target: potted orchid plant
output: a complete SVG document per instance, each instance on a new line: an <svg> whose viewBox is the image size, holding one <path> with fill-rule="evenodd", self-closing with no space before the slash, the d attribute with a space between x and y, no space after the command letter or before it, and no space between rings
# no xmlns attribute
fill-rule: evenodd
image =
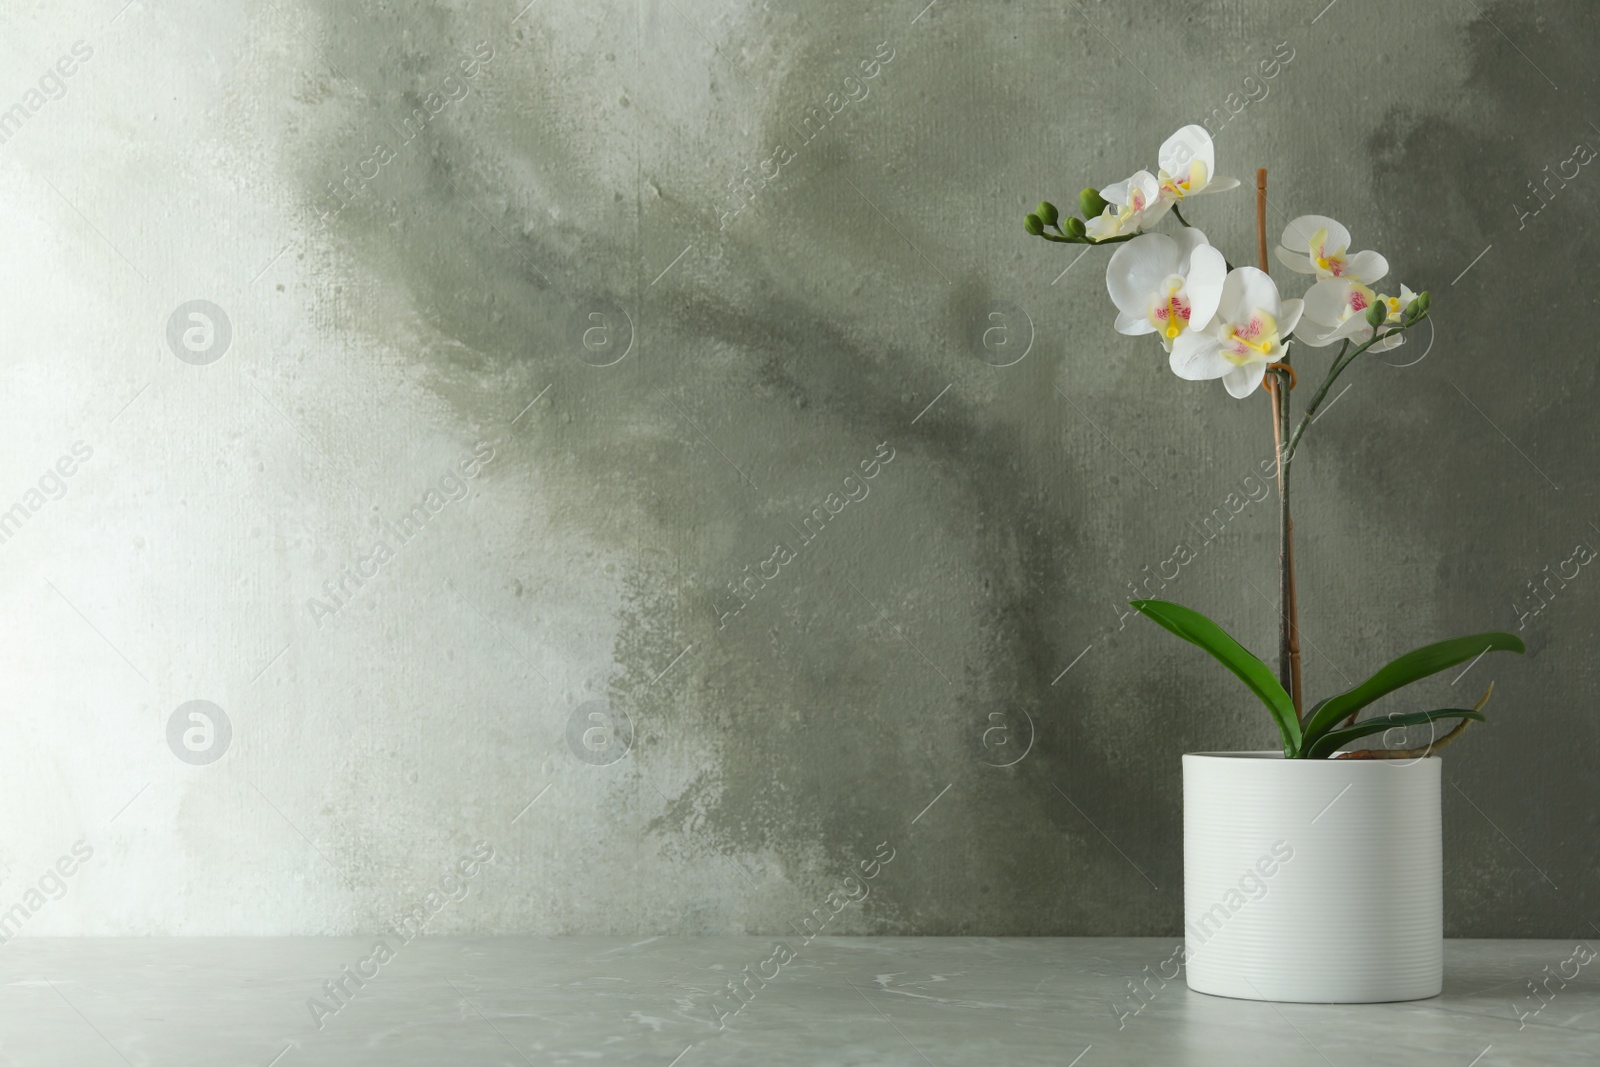
<svg viewBox="0 0 1600 1067"><path fill-rule="evenodd" d="M1296 452L1336 380L1366 355L1393 349L1430 316L1430 294L1401 285L1393 296L1376 290L1390 266L1378 251L1351 251L1350 231L1332 218L1307 214L1287 222L1275 253L1280 265L1312 282L1302 297L1285 297L1268 271L1265 170L1257 171L1257 266L1235 265L1183 213L1198 198L1239 187L1238 179L1215 176L1213 141L1202 127L1189 124L1161 145L1156 174L1142 169L1123 181L1081 192L1077 218L1044 201L1024 219L1027 233L1054 243L1116 245L1105 270L1116 333L1156 337L1177 377L1193 381L1220 379L1228 395L1241 401L1264 392L1270 400L1280 518L1278 657L1275 671L1204 614L1165 600L1130 601L1142 615L1215 657L1267 707L1281 745L1269 752L1196 753L1183 756L1185 823L1185 962L1189 987L1202 992L1252 999L1333 1002L1405 1000L1437 995L1442 986L1442 900L1439 750L1482 716L1493 683L1474 707L1399 711L1361 717L1373 703L1409 684L1492 651L1526 651L1516 635L1494 631L1440 641L1399 656L1359 685L1303 706L1289 477ZM1293 353L1299 347L1335 350L1297 424L1292 420ZM1454 719L1453 729L1422 744L1348 749L1354 742ZM1330 925L1310 920L1331 900L1363 922ZM1169 233L1154 229L1170 217Z"/></svg>

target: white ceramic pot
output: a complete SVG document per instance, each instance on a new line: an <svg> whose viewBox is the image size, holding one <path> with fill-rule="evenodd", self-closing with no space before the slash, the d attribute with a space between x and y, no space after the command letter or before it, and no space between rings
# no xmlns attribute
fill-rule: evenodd
<svg viewBox="0 0 1600 1067"><path fill-rule="evenodd" d="M1277 752L1192 753L1183 756L1186 973L1189 987L1201 993L1255 1000L1336 1003L1400 1001L1437 996L1442 986L1441 760L1286 760Z"/></svg>

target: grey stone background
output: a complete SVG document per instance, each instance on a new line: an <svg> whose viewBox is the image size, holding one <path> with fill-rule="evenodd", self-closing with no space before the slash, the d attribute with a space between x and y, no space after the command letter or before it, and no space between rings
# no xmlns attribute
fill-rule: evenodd
<svg viewBox="0 0 1600 1067"><path fill-rule="evenodd" d="M1270 453L1267 401L1172 377L1156 345L1112 333L1104 257L1027 239L1020 217L1036 201L1126 177L1182 123L1209 122L1224 175L1271 168L1272 235L1298 213L1332 214L1433 300L1437 336L1360 367L1311 435L1296 469L1306 677L1314 696L1442 635L1523 625L1531 650L1420 685L1410 699L1435 707L1497 682L1490 719L1445 756L1447 934L1586 937L1596 910L1595 582L1585 567L1535 614L1530 584L1600 539L1594 468L1595 175L1543 183L1580 145L1597 146L1594 12L1584 3L1033 3L423 2L264 0L225 5L108 1L5 9L3 108L22 107L0 148L3 493L27 515L0 545L0 592L8 608L1 909L81 838L94 858L27 922L28 933L355 933L395 922L479 841L496 856L431 922L435 933L786 933L875 854L894 857L832 932L947 934L1176 934L1181 910L1180 754L1273 745L1268 716L1214 663L1118 607ZM1248 503L1162 593L1211 613L1262 654L1274 646L1272 505ZM1253 257L1253 198L1245 189L1196 204L1190 218L1241 263ZM893 455L809 544L796 527L874 455ZM211 700L231 727L185 757L175 708ZM54 493L33 509L27 494L77 440L93 452ZM796 552L736 615L728 585L760 570L781 542ZM347 566L368 572L343 605L323 590ZM93 53L55 83L47 75L81 40ZM426 524L405 541L391 527L419 503ZM732 188L777 155L773 179Z"/></svg>

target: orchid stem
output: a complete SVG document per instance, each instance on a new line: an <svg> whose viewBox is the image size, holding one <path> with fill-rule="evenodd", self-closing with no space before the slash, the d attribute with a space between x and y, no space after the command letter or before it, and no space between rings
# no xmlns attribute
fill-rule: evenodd
<svg viewBox="0 0 1600 1067"><path fill-rule="evenodd" d="M1118 243L1129 241L1142 234L1136 233L1119 235L1098 240L1086 237L1058 236L1048 233L1041 233L1036 236L1045 240L1060 243L1072 243L1088 245L1102 245Z"/></svg>
<svg viewBox="0 0 1600 1067"><path fill-rule="evenodd" d="M1293 522L1290 506L1289 472L1280 452L1281 482L1281 547L1283 582L1282 597L1285 604L1285 628L1290 694L1297 718L1303 718L1303 689L1298 621L1298 600L1294 561ZM1280 448L1286 447L1290 435L1292 371L1280 368L1277 372L1277 392L1281 399L1276 437ZM1286 350L1282 362L1286 369L1289 365L1289 356Z"/></svg>
<svg viewBox="0 0 1600 1067"><path fill-rule="evenodd" d="M1314 418L1322 402L1338 377L1363 353L1377 342L1414 326L1428 317L1426 311L1420 316L1382 333L1375 332L1372 338L1351 350L1349 339L1345 341L1328 374L1309 403L1301 420L1291 436L1285 449L1282 464L1285 468L1291 463L1296 452L1298 443Z"/></svg>
<svg viewBox="0 0 1600 1067"><path fill-rule="evenodd" d="M1188 223L1182 214L1180 209L1175 202L1172 211L1177 220L1185 227L1192 228L1192 224Z"/></svg>
<svg viewBox="0 0 1600 1067"><path fill-rule="evenodd" d="M1292 533L1293 529L1286 448L1289 438L1292 373L1289 369L1289 353L1286 346L1279 364L1268 371L1272 406L1273 430L1280 501L1280 557L1279 682L1291 698L1297 722L1303 720L1303 701ZM1258 168L1256 212L1258 255L1261 271L1267 274L1269 267L1266 233L1266 205L1267 169Z"/></svg>
<svg viewBox="0 0 1600 1067"><path fill-rule="evenodd" d="M1311 423L1334 382L1359 356L1379 340L1406 329L1425 318L1425 314L1383 333L1374 330L1374 336L1352 350L1350 340L1345 340L1326 377L1308 404L1299 424L1290 435L1289 387L1290 377L1286 370L1274 369L1267 372L1272 376L1274 427L1280 500L1280 595L1282 607L1280 618L1280 682L1291 697L1297 718L1302 718L1302 686L1292 533L1293 526L1290 508L1290 466L1301 438ZM1264 178L1262 174L1261 185L1264 196Z"/></svg>

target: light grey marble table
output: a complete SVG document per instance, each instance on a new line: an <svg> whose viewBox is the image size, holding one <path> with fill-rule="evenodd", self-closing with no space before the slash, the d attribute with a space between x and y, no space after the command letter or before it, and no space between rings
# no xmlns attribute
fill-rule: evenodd
<svg viewBox="0 0 1600 1067"><path fill-rule="evenodd" d="M373 955L375 939L16 939L0 951L0 1063L11 1065L342 1065L636 1064L663 1067L726 1065L880 1065L884 1067L1186 1065L1497 1067L1600 1064L1600 963L1575 963L1573 942L1477 941L1447 943L1445 994L1430 1001L1370 1006L1328 1006L1243 1002L1193 994L1173 972L1175 939L771 938L400 939L390 934L386 952ZM744 982L738 999L727 988L735 978Z"/></svg>

